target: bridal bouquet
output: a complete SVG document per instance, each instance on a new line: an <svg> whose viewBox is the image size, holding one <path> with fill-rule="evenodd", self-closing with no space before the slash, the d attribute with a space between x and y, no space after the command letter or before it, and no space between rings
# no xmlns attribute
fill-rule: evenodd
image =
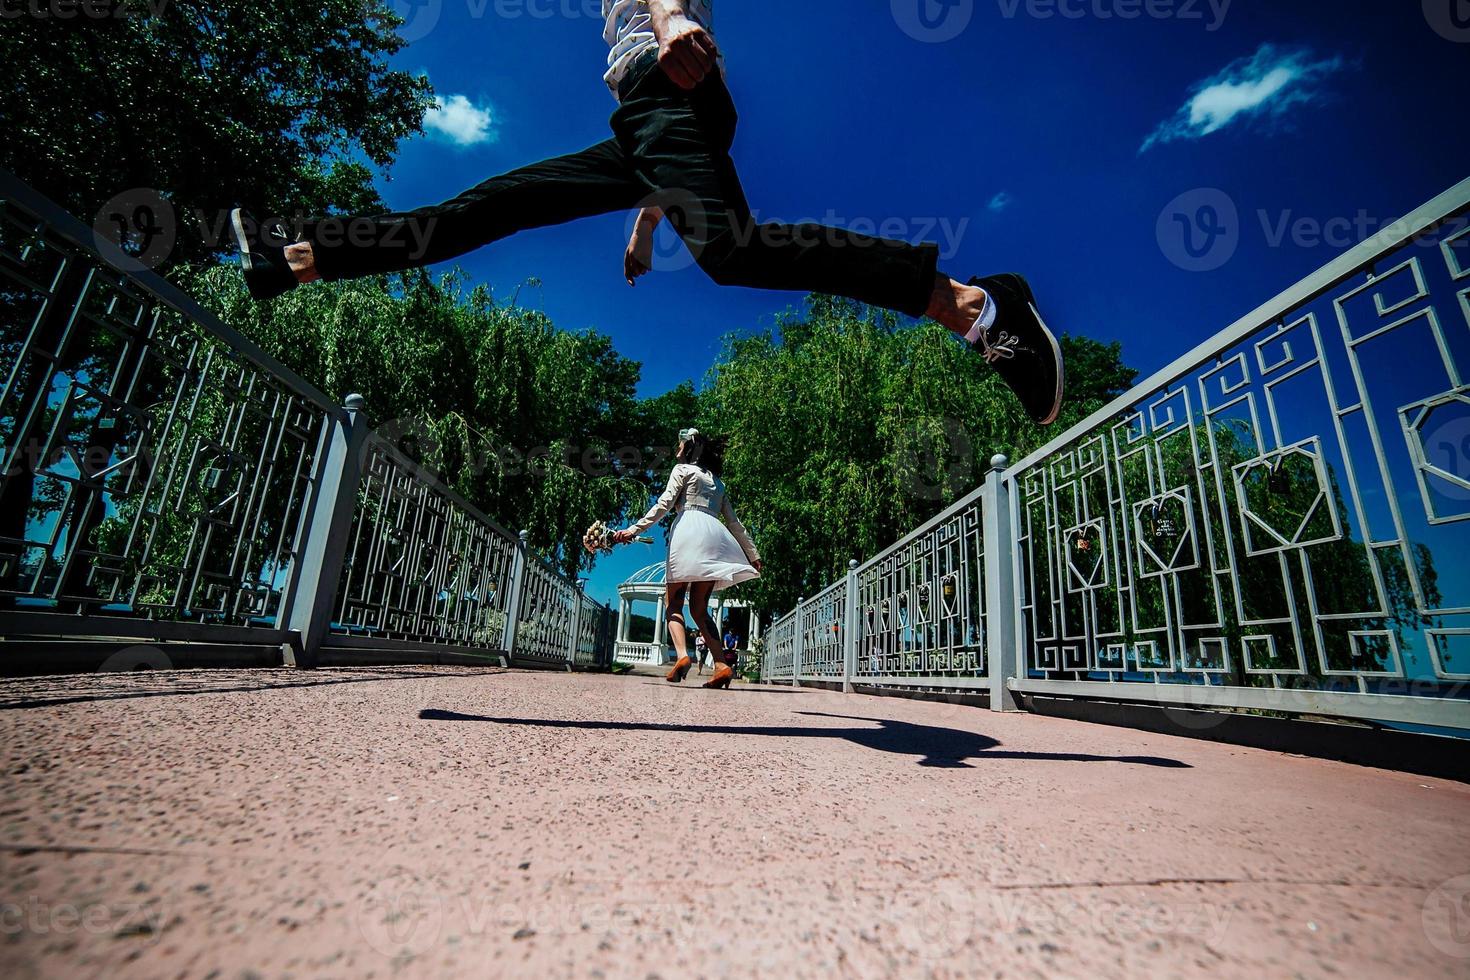
<svg viewBox="0 0 1470 980"><path fill-rule="evenodd" d="M583 545L589 554L596 554L600 552L611 553L615 546L612 531L605 522L600 521L593 524L583 536ZM634 539L642 544L652 544L654 540L645 536Z"/></svg>

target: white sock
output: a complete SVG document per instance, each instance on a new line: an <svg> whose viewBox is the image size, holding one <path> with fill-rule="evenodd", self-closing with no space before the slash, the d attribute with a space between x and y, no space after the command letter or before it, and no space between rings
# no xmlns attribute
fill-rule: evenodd
<svg viewBox="0 0 1470 980"><path fill-rule="evenodd" d="M997 312L996 305L988 289L985 293L985 303L979 316L970 330L965 337L965 341L972 345L978 342L984 332L989 330L996 320Z"/></svg>

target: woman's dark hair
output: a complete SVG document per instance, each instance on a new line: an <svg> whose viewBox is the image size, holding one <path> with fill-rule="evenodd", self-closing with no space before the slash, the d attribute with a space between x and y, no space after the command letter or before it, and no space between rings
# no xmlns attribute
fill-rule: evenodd
<svg viewBox="0 0 1470 980"><path fill-rule="evenodd" d="M683 448L676 462L696 465L717 477L722 476L726 440L722 438L711 438L699 431L685 440Z"/></svg>

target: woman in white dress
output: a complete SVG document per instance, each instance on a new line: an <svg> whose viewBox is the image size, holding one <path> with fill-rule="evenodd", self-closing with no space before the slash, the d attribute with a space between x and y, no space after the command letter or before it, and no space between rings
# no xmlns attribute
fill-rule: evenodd
<svg viewBox="0 0 1470 980"><path fill-rule="evenodd" d="M677 514L670 532L665 582L668 631L680 658L665 679L676 684L683 681L693 663L687 651L687 636L683 612L686 596L698 630L707 637L721 635L708 610L712 593L759 576L762 564L757 548L736 515L720 477L721 463L719 447L696 429L681 430L676 464L665 490L651 510L639 522L613 535L618 543L628 543L672 510ZM729 688L735 667L721 651L716 671L705 688Z"/></svg>

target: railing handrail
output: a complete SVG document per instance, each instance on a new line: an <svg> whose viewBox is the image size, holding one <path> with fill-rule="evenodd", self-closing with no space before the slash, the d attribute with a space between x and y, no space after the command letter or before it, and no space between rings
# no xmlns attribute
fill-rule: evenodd
<svg viewBox="0 0 1470 980"><path fill-rule="evenodd" d="M1404 217L1392 223L1318 270L1160 369L1016 463L1007 463L1004 475L1009 479L1079 438L1128 407L1177 378L1179 374L1200 365L1329 288L1346 279L1377 256L1390 252L1470 207L1470 178L1467 178ZM961 513L983 497L983 483L910 531L865 559L860 559L859 574L867 571L881 560Z"/></svg>
<svg viewBox="0 0 1470 980"><path fill-rule="evenodd" d="M0 198L13 199L38 216L60 237L85 250L89 250L114 270L132 279L161 301L214 336L232 350L315 406L339 419L344 415L343 407L243 335L226 324L187 294L53 202L4 168L0 168Z"/></svg>
<svg viewBox="0 0 1470 980"><path fill-rule="evenodd" d="M382 437L374 428L368 436L369 443L382 451L396 464L415 473L420 480L434 491L441 494L472 517L514 545L519 537L491 518L461 495L445 484L429 466L411 459L390 441Z"/></svg>
<svg viewBox="0 0 1470 980"><path fill-rule="evenodd" d="M1007 469L1005 476L1012 477L1063 448L1122 411L1233 346L1361 270L1379 256L1392 251L1449 220L1470 206L1470 178L1465 179L1404 217L1388 225L1314 272L1155 372Z"/></svg>

